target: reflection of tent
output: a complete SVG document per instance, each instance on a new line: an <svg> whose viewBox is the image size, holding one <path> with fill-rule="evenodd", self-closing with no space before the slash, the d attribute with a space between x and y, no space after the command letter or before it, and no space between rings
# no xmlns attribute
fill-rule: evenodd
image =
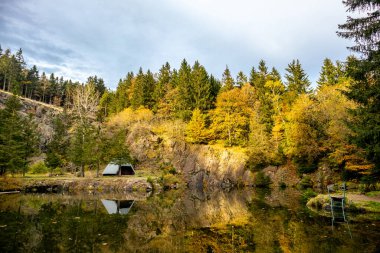
<svg viewBox="0 0 380 253"><path fill-rule="evenodd" d="M111 200L101 199L102 203L106 209L109 214L127 214L130 210L133 205L134 201L135 200Z"/></svg>
<svg viewBox="0 0 380 253"><path fill-rule="evenodd" d="M135 173L134 169L132 165L133 164L126 164L118 165L113 163L109 163L104 170L102 174L104 175L102 176L115 175L134 175Z"/></svg>

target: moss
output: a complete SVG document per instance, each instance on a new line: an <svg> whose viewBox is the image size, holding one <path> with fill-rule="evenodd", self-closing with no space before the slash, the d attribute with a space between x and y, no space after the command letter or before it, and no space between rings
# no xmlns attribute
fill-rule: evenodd
<svg viewBox="0 0 380 253"><path fill-rule="evenodd" d="M309 199L306 205L309 207L314 208L318 210L322 208L327 204L329 204L330 203L328 195L327 195L320 194L315 197Z"/></svg>

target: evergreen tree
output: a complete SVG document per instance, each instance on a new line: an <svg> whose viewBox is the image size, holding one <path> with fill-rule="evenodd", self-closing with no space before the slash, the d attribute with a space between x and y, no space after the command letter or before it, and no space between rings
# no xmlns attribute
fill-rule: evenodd
<svg viewBox="0 0 380 253"><path fill-rule="evenodd" d="M53 131L53 135L51 140L48 144L47 147L45 163L51 169L51 173L55 168L59 167L63 167L67 161L67 153L69 145L69 134L68 132L70 124L68 116L64 110L64 113L55 117L52 121Z"/></svg>
<svg viewBox="0 0 380 253"><path fill-rule="evenodd" d="M363 11L366 15L352 17L348 17L345 24L339 25L339 30L338 35L344 38L353 39L357 43L349 49L363 54L363 58L359 60L351 58L348 64L348 74L354 81L346 95L351 99L358 103L357 109L351 111L357 120L350 126L354 132L353 140L358 146L364 148L367 152L367 159L375 164L375 172L380 173L380 167L380 92L380 41L379 37L380 29L380 2L376 0L346 0L344 3L349 12Z"/></svg>
<svg viewBox="0 0 380 253"><path fill-rule="evenodd" d="M27 77L28 85L26 88L25 92L25 96L31 98L35 98L34 96L35 92L38 87L39 83L39 73L37 68L35 64L28 72Z"/></svg>
<svg viewBox="0 0 380 253"><path fill-rule="evenodd" d="M336 84L338 80L338 76L337 69L333 63L330 59L326 58L327 59L324 59L322 68L320 74L320 76L317 82L318 84L318 89L325 85L332 85Z"/></svg>
<svg viewBox="0 0 380 253"><path fill-rule="evenodd" d="M211 108L213 108L215 104L215 102L221 88L221 84L219 80L218 80L212 75L210 75L210 100Z"/></svg>
<svg viewBox="0 0 380 253"><path fill-rule="evenodd" d="M102 78L98 78L95 74L95 76L92 76L88 77L87 82L88 83L93 83L94 87L95 85L95 89L99 94L99 96L102 96L106 89L106 87Z"/></svg>
<svg viewBox="0 0 380 253"><path fill-rule="evenodd" d="M234 85L234 81L232 77L229 69L227 65L226 68L223 73L222 78L222 91L228 91L233 89L235 84Z"/></svg>
<svg viewBox="0 0 380 253"><path fill-rule="evenodd" d="M258 78L258 74L255 68L256 67L252 67L251 71L250 72L249 82L251 86L255 87L259 77Z"/></svg>
<svg viewBox="0 0 380 253"><path fill-rule="evenodd" d="M191 74L191 85L192 83L191 92L192 95L191 100L191 106L190 104L191 109L196 108L200 108L198 109L205 110L211 108L211 86L209 78L207 72L203 66L197 61L196 61L193 66Z"/></svg>
<svg viewBox="0 0 380 253"><path fill-rule="evenodd" d="M281 76L278 70L277 70L274 66L269 74L268 78L269 76L269 80L270 79L274 81L281 81Z"/></svg>
<svg viewBox="0 0 380 253"><path fill-rule="evenodd" d="M166 64L161 67L158 74L158 80L153 93L153 99L155 103L154 108L155 113L158 109L158 105L160 101L165 95L168 90L168 87L171 81L171 74L172 76L170 64L167 61Z"/></svg>
<svg viewBox="0 0 380 253"><path fill-rule="evenodd" d="M131 104L130 94L132 93L132 87L134 79L134 75L133 72L128 72L125 78L124 79L119 81L116 91L114 104L115 112L120 112L125 108L129 107ZM109 93L105 96L110 99ZM107 107L110 108L110 106Z"/></svg>
<svg viewBox="0 0 380 253"><path fill-rule="evenodd" d="M143 106L150 109L153 109L155 102L153 96L156 84L156 81L152 72L148 69L148 70L144 77L143 96Z"/></svg>
<svg viewBox="0 0 380 253"><path fill-rule="evenodd" d="M133 86L131 92L131 106L135 109L136 109L144 104L144 74L142 69L141 66L137 75Z"/></svg>
<svg viewBox="0 0 380 253"><path fill-rule="evenodd" d="M191 68L190 66L185 59L181 62L181 66L178 72L177 86L179 95L177 104L180 105L180 117L184 119L189 119L193 107L192 98L192 91Z"/></svg>
<svg viewBox="0 0 380 253"><path fill-rule="evenodd" d="M5 108L0 110L0 119L1 117L0 126L0 175L9 172L13 174L19 172L25 174L28 163L28 159L38 151L38 137L35 125L31 118L26 118L21 116L18 111L20 110L21 106L19 99L14 96L6 99Z"/></svg>
<svg viewBox="0 0 380 253"><path fill-rule="evenodd" d="M298 59L297 60L293 60L288 66L286 69L287 73L285 75L286 82L285 82L287 86L287 101L289 104L293 103L293 102L299 95L304 94L309 92L309 87L311 83L310 82L307 75L303 69Z"/></svg>
<svg viewBox="0 0 380 253"><path fill-rule="evenodd" d="M239 71L236 78L237 82L237 84L240 88L244 86L248 81L246 76L245 75L242 71Z"/></svg>

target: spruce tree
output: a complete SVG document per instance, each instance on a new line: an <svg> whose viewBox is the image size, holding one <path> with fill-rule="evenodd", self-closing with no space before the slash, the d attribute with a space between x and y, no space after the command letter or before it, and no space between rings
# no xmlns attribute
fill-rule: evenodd
<svg viewBox="0 0 380 253"><path fill-rule="evenodd" d="M364 148L367 152L367 159L375 164L375 172L380 174L380 82L380 2L377 0L346 0L344 3L350 13L359 11L365 15L355 15L355 17L348 17L345 24L339 25L339 30L338 35L344 38L355 40L356 45L349 47L352 51L361 53L363 57L360 60L351 58L348 64L348 74L354 81L346 95L351 99L358 103L358 108L352 111L356 119L350 126L354 132L353 141L360 147Z"/></svg>
<svg viewBox="0 0 380 253"><path fill-rule="evenodd" d="M330 59L326 58L327 59L324 59L322 68L321 69L320 76L317 82L318 84L318 89L325 85L332 85L336 84L338 80L338 76L337 69L333 63Z"/></svg>
<svg viewBox="0 0 380 253"><path fill-rule="evenodd" d="M232 77L229 69L227 65L226 68L223 73L222 78L222 91L228 91L233 89L234 87L234 81Z"/></svg>
<svg viewBox="0 0 380 253"><path fill-rule="evenodd" d="M211 108L210 100L211 94L211 87L207 71L206 70L197 60L192 67L191 78L191 85L192 83L191 92L191 96L192 94L191 101L191 109L196 108L200 108L198 109L205 110Z"/></svg>
<svg viewBox="0 0 380 253"><path fill-rule="evenodd" d="M285 82L287 86L286 88L287 94L287 103L292 104L295 99L300 95L303 94L308 93L310 88L309 87L311 83L309 80L307 75L303 69L298 59L297 60L293 60L288 66L286 69L287 73L285 75L286 82Z"/></svg>
<svg viewBox="0 0 380 253"><path fill-rule="evenodd" d="M239 71L236 78L237 84L240 88L244 86L248 81L246 76L245 75L242 71Z"/></svg>
<svg viewBox="0 0 380 253"><path fill-rule="evenodd" d="M191 92L192 87L191 72L191 68L190 66L185 59L184 59L181 64L180 68L178 72L177 85L179 93L178 100L176 104L180 105L180 117L184 119L189 119L190 117L193 106L192 99L192 90Z"/></svg>
<svg viewBox="0 0 380 253"><path fill-rule="evenodd" d="M158 107L158 105L160 101L165 95L168 90L171 80L172 76L170 64L167 61L166 64L161 67L158 74L158 79L157 83L153 92L153 96L154 104L153 111L157 113Z"/></svg>

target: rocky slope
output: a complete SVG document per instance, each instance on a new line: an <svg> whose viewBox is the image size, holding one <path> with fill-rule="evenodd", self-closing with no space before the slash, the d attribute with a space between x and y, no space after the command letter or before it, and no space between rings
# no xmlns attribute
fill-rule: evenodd
<svg viewBox="0 0 380 253"><path fill-rule="evenodd" d="M30 115L30 114L34 116L34 119L37 125L38 130L41 134L41 145L44 146L50 139L52 134L51 119L58 114L62 113L63 109L62 108L47 104L37 101L21 97L20 98L22 107L20 111L22 115L26 116ZM0 90L0 108L4 108L6 100L13 94Z"/></svg>

